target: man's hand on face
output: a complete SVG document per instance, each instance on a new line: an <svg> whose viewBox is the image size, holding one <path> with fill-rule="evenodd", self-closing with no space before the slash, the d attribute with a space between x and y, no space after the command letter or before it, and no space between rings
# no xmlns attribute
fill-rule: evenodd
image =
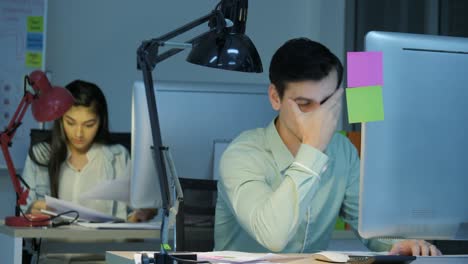
<svg viewBox="0 0 468 264"><path fill-rule="evenodd" d="M330 98L316 108L308 112L302 112L297 102L290 98L287 99L287 102L296 120L295 120L299 135L297 136L302 137L302 143L307 144L323 152L328 144L336 128L338 119L341 111L342 103L343 89L339 88L332 94Z"/></svg>

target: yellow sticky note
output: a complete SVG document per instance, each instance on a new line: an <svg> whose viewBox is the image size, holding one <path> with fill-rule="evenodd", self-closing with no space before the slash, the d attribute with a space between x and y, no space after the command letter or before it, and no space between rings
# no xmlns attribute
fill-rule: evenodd
<svg viewBox="0 0 468 264"><path fill-rule="evenodd" d="M26 67L33 68L41 68L42 66L42 53L40 52L26 52L25 57L25 63Z"/></svg>
<svg viewBox="0 0 468 264"><path fill-rule="evenodd" d="M27 32L43 32L44 30L44 21L43 16L28 16L27 19Z"/></svg>

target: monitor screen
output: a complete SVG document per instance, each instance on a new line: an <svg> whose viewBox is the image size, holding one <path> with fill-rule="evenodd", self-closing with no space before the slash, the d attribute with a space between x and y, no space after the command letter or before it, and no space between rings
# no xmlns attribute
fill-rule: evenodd
<svg viewBox="0 0 468 264"><path fill-rule="evenodd" d="M269 84L245 84L162 81L157 80L154 84L163 145L168 146L179 178L216 179L217 161L225 144L233 139L243 131L259 127L265 127L277 115L269 103L267 89ZM153 167L150 148L153 144L147 106L145 87L142 81L135 81L133 85L132 122L132 153L133 171L131 179L131 205L140 208L150 205L162 206L161 202L158 177Z"/></svg>
<svg viewBox="0 0 468 264"><path fill-rule="evenodd" d="M394 237L432 239L468 239L468 145L468 39L451 37L381 32L369 32L366 37L366 51L383 51L383 100L385 121L362 123L361 187L360 202L359 232L364 238L379 237Z"/></svg>
<svg viewBox="0 0 468 264"><path fill-rule="evenodd" d="M130 205L134 208L161 208L162 204L162 200L158 177L156 173L152 150L153 142L149 117L145 87L142 84L133 86L132 102L131 145L131 151L132 155L131 164L130 193Z"/></svg>

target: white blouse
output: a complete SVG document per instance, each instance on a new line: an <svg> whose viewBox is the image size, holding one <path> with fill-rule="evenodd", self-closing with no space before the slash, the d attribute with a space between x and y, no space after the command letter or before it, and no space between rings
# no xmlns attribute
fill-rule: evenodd
<svg viewBox="0 0 468 264"><path fill-rule="evenodd" d="M80 171L74 168L68 161L70 154L68 150L67 160L61 166L60 171L58 191L58 198L64 200L68 201L111 215L124 219L126 219L127 213L127 206L125 203L105 200L84 200L80 199L80 195L103 181L125 177L129 177L130 158L127 150L122 145L111 145L93 144L87 154L88 162ZM47 167L39 165L32 161L28 154L22 176L30 188L26 206L22 206L24 211L36 200L44 199L44 195L50 195L50 184Z"/></svg>

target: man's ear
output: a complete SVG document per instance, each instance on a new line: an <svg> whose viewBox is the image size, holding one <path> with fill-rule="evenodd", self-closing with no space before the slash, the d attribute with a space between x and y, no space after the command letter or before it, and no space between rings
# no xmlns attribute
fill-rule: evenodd
<svg viewBox="0 0 468 264"><path fill-rule="evenodd" d="M281 107L281 100L278 93L276 88L274 84L270 84L268 90L269 99L273 109L277 111L279 111Z"/></svg>

